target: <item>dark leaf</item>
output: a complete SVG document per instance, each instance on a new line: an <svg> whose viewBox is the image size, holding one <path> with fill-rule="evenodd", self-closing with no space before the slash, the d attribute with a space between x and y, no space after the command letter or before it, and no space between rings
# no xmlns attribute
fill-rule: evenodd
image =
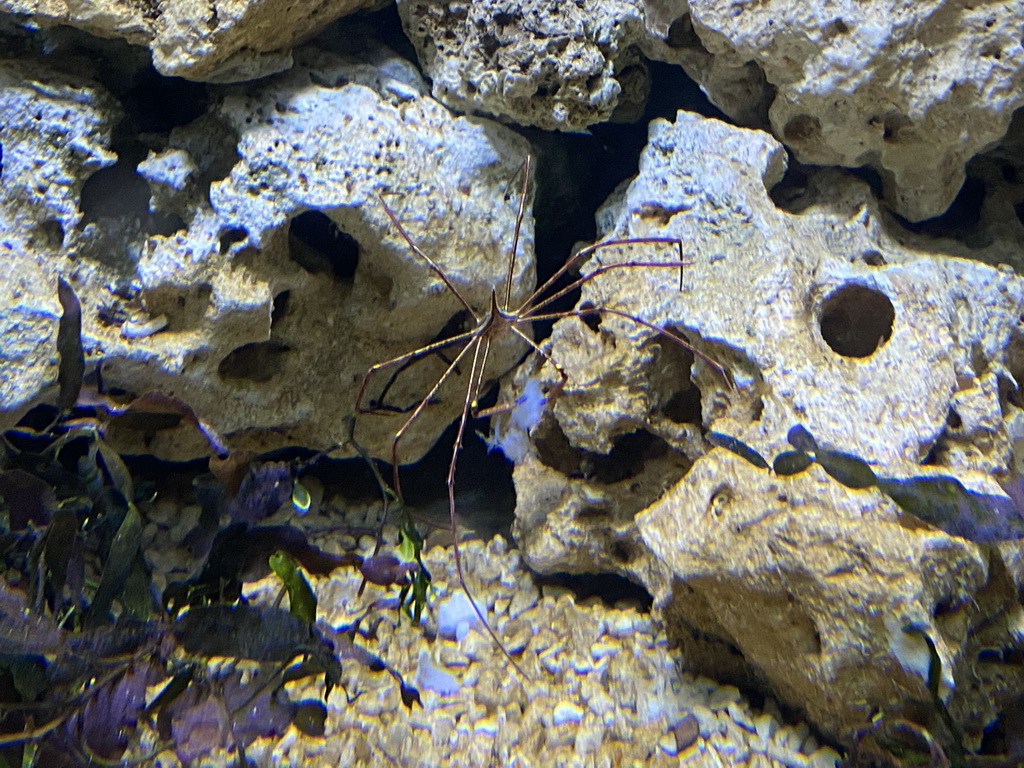
<svg viewBox="0 0 1024 768"><path fill-rule="evenodd" d="M255 523L274 513L284 504L289 502L292 494L293 486L292 472L289 464L280 461L252 465L243 480L236 496L229 502L228 511L232 522Z"/></svg>
<svg viewBox="0 0 1024 768"><path fill-rule="evenodd" d="M55 493L50 484L30 473L21 469L12 469L0 473L0 494L6 502L9 512L9 526L12 531L25 531L31 523L40 528L48 524L57 505Z"/></svg>
<svg viewBox="0 0 1024 768"><path fill-rule="evenodd" d="M818 449L818 445L813 437L806 428L801 425L796 425L789 430L787 437L788 442L797 450L807 453L815 453Z"/></svg>
<svg viewBox="0 0 1024 768"><path fill-rule="evenodd" d="M255 607L240 603L236 606L194 606L174 623L173 633L187 653L204 656L224 656L261 661L287 662L304 651L312 651L314 642L309 625L281 609Z"/></svg>
<svg viewBox="0 0 1024 768"><path fill-rule="evenodd" d="M102 459L112 485L129 502L135 502L135 493L134 484L130 472L118 453L111 448L98 434L94 436L96 446Z"/></svg>
<svg viewBox="0 0 1024 768"><path fill-rule="evenodd" d="M325 733L325 725L327 714L327 708L321 701L313 700L306 700L298 703L292 722L304 735L315 737L322 737Z"/></svg>
<svg viewBox="0 0 1024 768"><path fill-rule="evenodd" d="M58 324L57 347L60 358L58 373L59 391L57 405L62 412L69 412L76 403L82 384L85 369L84 354L81 337L81 305L70 284L61 278L58 283L58 296L63 312Z"/></svg>
<svg viewBox="0 0 1024 768"><path fill-rule="evenodd" d="M195 672L195 667L190 664L187 668L177 673L164 687L152 702L145 708L147 713L157 712L162 708L169 705L174 701L185 691L192 680Z"/></svg>
<svg viewBox="0 0 1024 768"><path fill-rule="evenodd" d="M87 615L89 622L93 624L106 622L113 602L123 591L128 576L139 549L142 531L142 520L134 504L129 504L127 512L113 540L105 563L100 581Z"/></svg>
<svg viewBox="0 0 1024 768"><path fill-rule="evenodd" d="M412 577L419 569L418 563L403 562L393 555L389 554L384 554L366 558L359 567L363 576L368 582L381 586L403 585L409 583Z"/></svg>
<svg viewBox="0 0 1024 768"><path fill-rule="evenodd" d="M769 465L763 457L752 448L738 439L724 434L713 432L709 432L707 436L708 442L712 445L720 447L733 453L759 469L768 469Z"/></svg>
<svg viewBox="0 0 1024 768"><path fill-rule="evenodd" d="M947 476L934 476L903 479L879 478L878 485L901 509L950 534L979 543L991 543L1003 540L1014 540L1024 538L1024 520L1012 501L1007 497L974 493L965 488L957 479Z"/></svg>
<svg viewBox="0 0 1024 768"><path fill-rule="evenodd" d="M824 471L841 484L852 489L862 489L872 487L877 484L877 479L871 467L861 459L850 454L836 451L819 449L816 455L817 461Z"/></svg>
<svg viewBox="0 0 1024 768"><path fill-rule="evenodd" d="M419 691L415 688L404 683L405 682L400 682L401 699L407 708L412 709L413 704L418 704L422 709L422 703L420 697Z"/></svg>
<svg viewBox="0 0 1024 768"><path fill-rule="evenodd" d="M68 577L68 566L74 554L79 528L79 519L73 511L61 509L57 511L48 527L43 540L43 550L42 555L49 578L49 582L55 596L59 599Z"/></svg>
<svg viewBox="0 0 1024 768"><path fill-rule="evenodd" d="M47 688L46 662L44 657L31 655L20 655L12 658L8 667L11 672L14 685L23 702L35 702Z"/></svg>
<svg viewBox="0 0 1024 768"><path fill-rule="evenodd" d="M198 417L190 406L182 400L160 392L153 391L144 394L126 406L119 406L109 403L105 404L106 409L114 415L110 423L124 428L139 429L149 432L175 427L182 421L195 427L207 440L214 452L220 455L227 455L229 451L218 433L204 421Z"/></svg>
<svg viewBox="0 0 1024 768"><path fill-rule="evenodd" d="M776 456L773 462L773 471L777 474L783 476L788 476L798 474L805 471L813 462L812 457L801 451L786 451Z"/></svg>

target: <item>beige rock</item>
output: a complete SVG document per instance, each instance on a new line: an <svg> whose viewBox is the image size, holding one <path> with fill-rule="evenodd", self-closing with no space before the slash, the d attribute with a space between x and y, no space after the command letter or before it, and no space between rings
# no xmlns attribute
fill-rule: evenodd
<svg viewBox="0 0 1024 768"><path fill-rule="evenodd" d="M452 3L435 0L398 0L406 34L417 48L418 59L433 84L433 96L448 106L467 113L481 111L504 120L559 131L582 131L589 125L608 120L620 101L642 104L646 100L647 74L631 46L644 37L642 15L633 0L604 0L600 3L554 3L537 1Z"/></svg>
<svg viewBox="0 0 1024 768"><path fill-rule="evenodd" d="M1010 2L973 6L946 0L906 3L885 0L841 6L777 1L737 7L725 3L694 0L689 5L693 27L706 49L735 67L755 61L777 93L769 113L775 135L787 144L802 162L824 165L873 166L881 175L889 204L901 215L915 221L939 215L950 205L964 181L964 166L971 157L1004 136L1014 111L1024 103L1024 50L1019 42L1024 10L1020 3Z"/></svg>
<svg viewBox="0 0 1024 768"><path fill-rule="evenodd" d="M61 194L69 199L67 253L75 258L74 282L85 304L85 342L90 359L103 358L106 384L139 393L155 388L182 398L236 447L263 450L294 443L322 449L346 440L363 374L372 366L430 343L463 308L398 232L380 199L382 195L414 242L439 263L452 282L477 310L489 308L491 289L506 277L520 197L505 194L527 154L527 142L498 125L455 117L423 93L422 84L406 62L384 52L374 64L343 60L310 50L288 74L231 91L206 116L173 132L166 152L152 154L142 169L154 192L154 204L181 219L185 228L166 236L134 233L139 262L128 273L149 316L166 315L166 329L143 338L124 338L117 327L98 323L99 306L112 298L107 286L123 274L100 260L115 222L74 229L78 187L97 162L73 168L79 179ZM352 277L338 276L303 257L294 222L309 211L324 233L336 226L359 243L358 265ZM402 443L400 461L419 459L462 408L468 376L451 376ZM43 396L38 383L55 377L53 308L30 324L46 352L12 374L18 394L3 402L9 420ZM392 408L406 408L424 397L448 364L434 355L400 373L384 399ZM111 433L120 447L183 459L207 452L198 437L181 428L144 442L140 433ZM394 411L360 417L355 436L374 455L390 459L392 438L409 414ZM532 221L528 214L520 231L512 301L521 300L533 282ZM509 338L493 346L485 378L500 375L517 361L525 345ZM44 255L30 249L14 253L15 270L0 277L15 286L25 270L38 270ZM30 289L55 308L55 283L38 281ZM28 199L9 204L12 218L38 217ZM368 402L382 392L394 368L377 376L366 393ZM5 153L18 158L23 145L5 140ZM23 87L33 98L26 111L50 98Z"/></svg>
<svg viewBox="0 0 1024 768"><path fill-rule="evenodd" d="M937 468L991 495L1004 495L987 473L1008 474L1013 460L1014 412L1004 393L1021 376L1016 350L1024 284L1014 273L963 259L937 257L902 243L884 226L865 186L835 174L826 176L832 191L793 214L778 209L767 192L781 178L785 156L771 137L680 112L675 124L655 120L637 179L613 196L598 219L603 238L677 237L693 263L682 272L659 268L625 268L600 275L586 284L580 304L625 312L654 327L674 330L730 370L733 388L702 358L642 324L613 315L560 320L544 348L569 379L531 433L530 447L516 466L517 537L528 563L542 572L614 570L641 582L664 600L675 633L719 638L723 644L702 662L706 671L736 665L726 648L739 648L749 663L745 680L764 680L831 732L844 731L864 716L851 703L862 698L888 704L903 697L911 683L892 683L896 663L879 618L922 622L934 635L958 680L970 655L967 629L931 619L938 606L977 601L987 578L987 560L974 545L929 530L905 531L896 524L896 510L879 494L849 491L819 474L789 486L719 450L703 457L702 428L737 437L770 459L786 448L785 433L796 424L807 426L822 444L854 452L888 475L914 475L929 452ZM647 243L599 250L583 271L616 262L669 259L672 249ZM531 376L554 386L559 374L534 355L517 373L511 400ZM868 580L842 590L834 574L852 570ZM980 719L988 691L959 705ZM965 412L956 428L947 423L951 407ZM680 567L686 557L698 559L701 568ZM633 516L648 505L639 531Z"/></svg>
<svg viewBox="0 0 1024 768"><path fill-rule="evenodd" d="M291 49L336 19L359 10L381 8L386 0L301 0L285 3L268 0L217 0L207 3L178 0L167 2L132 2L128 0L0 0L0 13L22 14L41 26L68 25L101 37L114 37L151 48L154 67L164 75L214 82L231 82L249 80L286 70L293 64Z"/></svg>

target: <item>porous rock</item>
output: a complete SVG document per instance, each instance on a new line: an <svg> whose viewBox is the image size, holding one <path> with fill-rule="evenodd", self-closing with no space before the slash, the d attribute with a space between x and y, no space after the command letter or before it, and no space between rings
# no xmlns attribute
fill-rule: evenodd
<svg viewBox="0 0 1024 768"><path fill-rule="evenodd" d="M167 2L133 2L129 0L100 0L96 2L76 2L72 0L0 0L0 13L18 14L43 27L66 25L100 37L121 38L130 43L150 48L154 67L162 74L209 82L233 82L254 79L288 69L293 63L292 48L337 19L359 10L380 8L383 0L301 0L285 3L268 0L217 0L207 3L196 3L189 0L171 0Z"/></svg>
<svg viewBox="0 0 1024 768"><path fill-rule="evenodd" d="M567 382L531 433L532 445L514 470L518 497L516 534L528 563L543 572L613 570L642 582L658 596L699 593L705 583L737 583L752 571L742 550L725 546L727 532L755 536L749 552L771 553L778 524L810 516L801 541L823 525L835 547L863 551L866 567L909 587L879 593L870 610L900 616L925 616L936 604L923 596L924 569L960 574L963 599L974 599L985 582L984 559L974 546L927 529L894 536L885 547L860 545L883 534L838 521L862 516L867 527L881 514L881 497L851 499L840 486L803 508L787 491L768 487L770 474L757 481L764 492L742 508L780 511L769 525L722 528L723 544L699 577L668 567L652 522L637 530L633 515L649 505L665 530L704 515L715 489L687 503L659 501L665 489L709 470L701 435L706 428L738 438L769 459L787 448L787 430L802 423L824 444L853 452L890 474L915 475L926 456L950 474L1010 473L1014 456L1013 411L1004 392L1021 380L1018 319L1024 303L1024 283L1012 272L960 258L935 257L920 240L917 251L892 235L863 184L831 172L795 214L778 208L768 193L785 172L785 152L770 136L681 112L674 123L654 121L637 178L611 198L598 219L603 238L672 237L681 240L690 263L682 271L655 267L619 268L587 282L579 305L622 311L643 322L611 314L572 316L558 322L545 349L567 375ZM755 666L828 729L841 730L854 720L853 697L825 700L835 689L811 677L802 690L792 683L809 673L803 657L781 651L759 654ZM860 593L830 594L829 618L816 617L817 632L836 632L846 622L868 634ZM660 242L599 249L583 272L608 264L672 259L672 247ZM799 558L768 558L758 568L780 581L762 584L765 593L809 579ZM514 395L530 376L556 389L561 376L535 356L517 374ZM762 601L742 592L727 610L757 628ZM710 617L695 629L729 643L736 639ZM848 641L851 655L864 650L860 637L832 635L827 651ZM964 637L945 637L947 659L962 658ZM986 251L993 262L1014 246L997 240ZM654 332L650 326L677 332L692 348ZM686 552L701 546L682 536L673 545ZM961 402L966 418L958 423L948 416ZM703 354L729 371L727 380ZM816 611L793 598L806 616Z"/></svg>
<svg viewBox="0 0 1024 768"><path fill-rule="evenodd" d="M39 254L53 254L81 220L79 201L85 180L100 169L112 166L117 157L109 150L110 135L121 114L116 102L104 88L87 78L69 76L44 65L6 60L0 63L0 136L3 151L0 190L0 260L6 266L0 275L0 338L0 413L32 400L44 385L54 379L56 319L60 312L56 297L56 263Z"/></svg>
<svg viewBox="0 0 1024 768"><path fill-rule="evenodd" d="M784 0L742 6L696 0L689 3L691 24L707 51L735 68L754 61L777 91L769 113L774 133L805 163L852 167L871 166L880 173L888 203L903 217L915 221L937 216L947 209L962 185L967 160L1004 136L1014 111L1024 103L1024 51L1020 39L1024 7L1016 1L974 5L947 0L907 3L884 0L840 6L788 2Z"/></svg>
<svg viewBox="0 0 1024 768"><path fill-rule="evenodd" d="M405 31L417 50L418 59L432 83L432 93L440 102L466 113L481 112L506 120L550 130L581 131L591 124L607 121L621 101L645 103L648 85L646 71L633 46L645 36L641 11L633 0L604 0L600 3L557 3L529 0L459 3L446 0L399 0L398 5ZM623 94L623 83L631 92Z"/></svg>
<svg viewBox="0 0 1024 768"><path fill-rule="evenodd" d="M383 199L415 243L438 263L469 303L486 311L492 288L505 278L519 207L518 195L504 195L527 154L526 143L499 125L453 117L429 97L409 64L383 51L371 64L306 50L291 72L253 85L229 89L207 115L172 132L165 149L153 153L140 169L149 182L154 206L181 223L170 235L136 233L137 260L99 260L97 224L71 233L62 250L16 252L18 260L50 273L65 270L83 299L85 344L90 359L103 358L106 385L137 393L155 388L184 400L237 448L264 450L294 443L322 449L346 441L362 377L371 366L426 345L464 309L390 221ZM358 419L355 438L373 455L390 458L393 435L445 369L450 358L430 356L412 367L387 369L373 380L362 403L367 407L387 389L380 412ZM423 454L463 406L467 376L452 375L431 400L402 445L398 459L411 462ZM100 307L114 298L108 287L118 279L134 281L138 302L150 317L166 316L166 330L141 338L126 338L122 327L100 323ZM199 438L179 429L154 435L113 429L111 439L124 448L184 459L207 452ZM532 220L526 216L518 243L513 302L532 284ZM42 280L32 289L48 312L32 319L40 339L55 334L55 280ZM507 370L523 352L521 342L493 344L486 378ZM19 382L55 377L52 340L43 359L18 371ZM17 397L3 400L8 421L46 394L20 383ZM353 237L359 253L338 264L342 233ZM43 217L12 202L14 217ZM4 155L19 156L22 145L7 142ZM59 252L74 256L75 267L60 266ZM102 228L108 235L116 220Z"/></svg>

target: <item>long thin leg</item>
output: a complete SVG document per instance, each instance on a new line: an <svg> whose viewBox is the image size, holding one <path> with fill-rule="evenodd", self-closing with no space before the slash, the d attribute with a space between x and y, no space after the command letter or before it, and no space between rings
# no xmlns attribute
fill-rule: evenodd
<svg viewBox="0 0 1024 768"><path fill-rule="evenodd" d="M399 473L399 444L407 431L420 415L436 394L448 379L472 347L474 351L474 360L479 346L479 337L476 337L462 349L428 393L419 403L395 434L392 443L391 460L392 458L394 489L398 498L404 502L404 498L401 489Z"/></svg>
<svg viewBox="0 0 1024 768"><path fill-rule="evenodd" d="M414 351L374 365L365 374L356 398L356 409L358 413L371 413L378 412L376 408L363 409L362 404L368 384L375 374L390 367L413 361L437 352L455 344L465 341L470 341L478 335L474 330L437 342L433 343Z"/></svg>
<svg viewBox="0 0 1024 768"><path fill-rule="evenodd" d="M463 306L473 317L475 321L479 321L479 317L469 303L462 295L444 272L410 237L395 214L386 203L383 198L378 196L389 218L396 227L408 245L420 258L424 260L433 272L438 275L447 287Z"/></svg>
<svg viewBox="0 0 1024 768"><path fill-rule="evenodd" d="M602 248L636 244L666 243L676 246L679 253L679 260L675 264L680 266L680 286L682 286L682 268L686 263L683 257L682 241L674 238L649 237L651 238L640 238L604 241L582 249L572 256L527 299L517 310L514 314L519 315L527 311L532 306L534 301L552 286L576 264Z"/></svg>
<svg viewBox="0 0 1024 768"><path fill-rule="evenodd" d="M460 584L476 614L495 643L520 675L527 679L530 679L505 647L490 624L467 585L462 566L458 540L455 498L455 479L458 458L471 408L471 404L475 402L482 384L486 362L489 353L490 339L485 337L482 344L476 344L470 377L470 387L467 391L452 452L447 479L447 485L450 513L450 523L453 540L453 552Z"/></svg>

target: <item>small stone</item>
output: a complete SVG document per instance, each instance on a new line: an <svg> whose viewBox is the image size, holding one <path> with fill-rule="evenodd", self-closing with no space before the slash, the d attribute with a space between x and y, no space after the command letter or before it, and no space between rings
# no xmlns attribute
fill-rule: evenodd
<svg viewBox="0 0 1024 768"><path fill-rule="evenodd" d="M570 702L561 702L555 707L552 718L552 721L555 726L562 725L566 723L577 723L581 722L586 711Z"/></svg>
<svg viewBox="0 0 1024 768"><path fill-rule="evenodd" d="M719 731L719 725L712 711L706 706L699 705L693 707L690 714L697 720L699 727L699 732L702 737L706 739L713 733Z"/></svg>
<svg viewBox="0 0 1024 768"><path fill-rule="evenodd" d="M835 768L841 760L840 754L830 747L821 747L814 751L809 757L808 764L814 768Z"/></svg>
<svg viewBox="0 0 1024 768"><path fill-rule="evenodd" d="M733 704L741 700L741 695L739 691L735 686L728 685L719 687L709 695L708 706L711 710L719 710L727 708L729 704Z"/></svg>
<svg viewBox="0 0 1024 768"><path fill-rule="evenodd" d="M577 755L591 755L597 752L600 748L604 739L604 730L602 726L592 725L582 727L577 730L574 742L574 749Z"/></svg>
<svg viewBox="0 0 1024 768"><path fill-rule="evenodd" d="M666 754L670 756L676 756L679 751L677 741L674 734L670 733L668 734L664 734L659 740L658 744L660 749Z"/></svg>
<svg viewBox="0 0 1024 768"><path fill-rule="evenodd" d="M676 743L677 752L684 752L695 744L700 734L700 726L696 717L692 714L688 714L677 723L674 729L674 736Z"/></svg>
<svg viewBox="0 0 1024 768"><path fill-rule="evenodd" d="M749 732L754 733L756 729L753 722L750 717L750 712L738 703L729 703L727 710L732 721Z"/></svg>

